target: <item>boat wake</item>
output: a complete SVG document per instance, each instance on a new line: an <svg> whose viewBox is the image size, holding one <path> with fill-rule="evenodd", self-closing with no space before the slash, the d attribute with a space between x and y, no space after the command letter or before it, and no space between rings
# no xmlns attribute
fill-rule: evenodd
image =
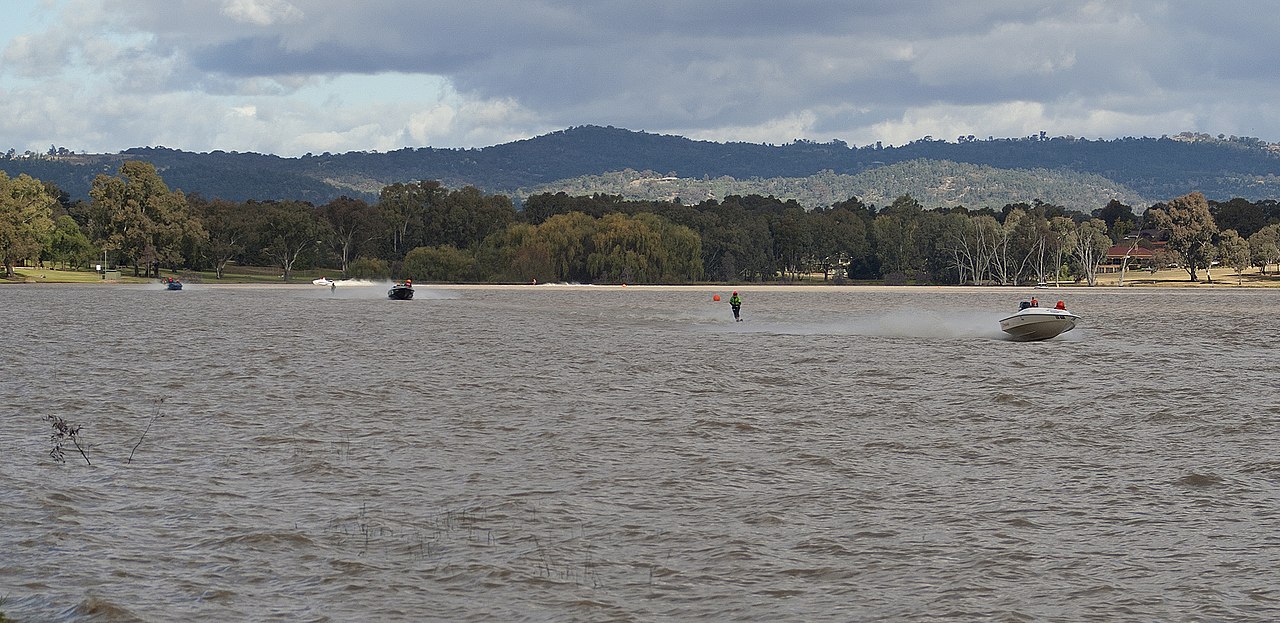
<svg viewBox="0 0 1280 623"><path fill-rule="evenodd" d="M966 311L939 312L918 310L899 310L846 319L809 322L782 321L752 318L744 314L745 322L717 325L722 331L732 333L763 333L781 335L849 335L875 337L952 338L970 338L1003 340L1007 337L999 328L1000 315L988 312Z"/></svg>

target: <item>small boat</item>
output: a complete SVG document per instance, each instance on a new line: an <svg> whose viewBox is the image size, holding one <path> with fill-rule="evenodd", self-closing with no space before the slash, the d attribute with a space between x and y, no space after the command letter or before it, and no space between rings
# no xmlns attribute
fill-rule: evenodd
<svg viewBox="0 0 1280 623"><path fill-rule="evenodd" d="M394 300L412 300L414 291L413 290L411 281L407 280L405 282L394 285L388 292L388 298Z"/></svg>
<svg viewBox="0 0 1280 623"><path fill-rule="evenodd" d="M165 281L168 290L182 290L183 286L179 280L172 278L167 278Z"/></svg>
<svg viewBox="0 0 1280 623"><path fill-rule="evenodd" d="M1000 321L1000 329L1018 341L1034 341L1050 339L1074 328L1080 317L1066 310L1061 304L1054 308L1043 308L1024 301L1018 312Z"/></svg>
<svg viewBox="0 0 1280 623"><path fill-rule="evenodd" d="M334 286L336 282L327 278L322 276L321 278L316 279L312 280L312 284L322 286L329 287Z"/></svg>

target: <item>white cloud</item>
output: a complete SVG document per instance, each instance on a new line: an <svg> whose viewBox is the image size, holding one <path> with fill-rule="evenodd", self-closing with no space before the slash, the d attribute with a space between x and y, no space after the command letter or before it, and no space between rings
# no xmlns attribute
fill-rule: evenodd
<svg viewBox="0 0 1280 623"><path fill-rule="evenodd" d="M699 140L717 141L722 140L724 136L733 136L737 141L758 143L781 144L788 143L795 139L813 136L814 126L818 116L813 110L803 110L787 114L779 118L767 120L762 123L750 126L721 127L706 129L691 129L680 132L682 135Z"/></svg>
<svg viewBox="0 0 1280 623"><path fill-rule="evenodd" d="M260 26L269 26L279 23L299 22L304 16L304 12L284 0L226 0L223 5L222 13L234 20Z"/></svg>

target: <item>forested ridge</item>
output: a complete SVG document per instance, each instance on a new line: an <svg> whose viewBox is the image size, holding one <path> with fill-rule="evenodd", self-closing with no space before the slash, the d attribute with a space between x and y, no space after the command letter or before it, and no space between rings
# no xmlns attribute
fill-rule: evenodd
<svg viewBox="0 0 1280 623"><path fill-rule="evenodd" d="M153 164L172 187L211 198L231 200L295 200L323 203L343 195L372 201L386 185L433 179L449 187L473 186L486 192L518 196L553 188L558 182L627 171L652 171L663 177L694 181L731 179L755 185L720 194L766 192L784 200L827 196L821 185L833 182L829 174L860 177L860 195L890 198L909 190L929 207L998 207L1011 199L1075 205L1066 188L1075 183L1094 190L1076 191L1082 202L1103 195L1087 194L1114 187L1114 198L1126 202L1163 201L1196 190L1215 200L1276 198L1280 193L1280 146L1251 138L1184 133L1170 137L1130 137L1107 140L1044 136L978 139L970 136L946 140L925 137L902 146L851 146L841 141L819 142L799 140L786 144L720 143L599 126L581 126L511 143L476 149L407 148L384 153L364 152L309 154L295 158L233 152L194 153L160 147L133 148L117 154L75 154L63 147L51 147L48 153L0 154L0 169L12 177L23 173L51 182L75 198L86 199L95 176L114 173L126 159ZM928 190L946 176L930 177L928 171L963 165L976 167L963 175L986 188L961 197ZM915 167L916 187L905 187L902 166ZM994 193L988 199L980 193L1003 187L1022 196ZM701 196L679 196L694 203L708 197L705 191Z"/></svg>
<svg viewBox="0 0 1280 623"><path fill-rule="evenodd" d="M21 174L12 178L0 171L0 254L7 278L15 278L15 267L34 263L79 268L95 263L132 268L135 275L157 277L164 271L209 271L219 280L229 264L278 267L285 282L299 268L330 268L345 277L406 277L421 280L459 282L693 283L703 281L787 281L821 273L823 280L875 280L891 283L983 284L1009 285L1067 279L1094 283L1112 245L1127 245L1123 257L1145 244L1148 266L1182 265L1192 281L1216 262L1237 270L1280 262L1280 208L1275 200L1210 201L1199 191L1138 209L1114 199L1088 212L1038 200L973 209L962 206L930 209L907 193L883 205L854 196L810 209L775 196L729 194L692 203L629 199L618 195L542 193L529 196L519 210L507 195L487 193L473 186L450 188L431 180L384 186L374 202L343 196L321 204L296 200L228 200L172 189L153 164L127 159L114 175L100 174L92 181L89 200L74 199L52 182Z"/></svg>
<svg viewBox="0 0 1280 623"><path fill-rule="evenodd" d="M792 199L808 209L822 208L855 196L872 203L886 204L903 195L910 195L926 206L945 207L963 206L972 208L999 207L1031 198L1081 211L1088 212L1113 200L1132 205L1147 203L1147 199L1130 189L1098 175L1065 170L1027 169L1012 170L941 160L912 160L876 168L851 175L826 171L800 178L787 177L738 179L727 176L712 178L691 178L662 175L654 171L626 170L559 181L515 193L520 200L532 194L562 192L581 195L609 194L637 200L695 202L735 195L758 195Z"/></svg>

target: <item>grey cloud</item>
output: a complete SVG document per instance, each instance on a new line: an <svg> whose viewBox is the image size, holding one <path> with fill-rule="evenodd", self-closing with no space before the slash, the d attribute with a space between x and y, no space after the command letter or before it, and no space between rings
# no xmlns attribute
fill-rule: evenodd
<svg viewBox="0 0 1280 623"><path fill-rule="evenodd" d="M1163 128L1170 133L1186 129L1230 132L1260 125L1273 137L1280 132L1280 118L1262 103L1280 96L1280 47L1271 42L1280 20L1267 2L1171 3L1158 0L1063 2L1052 0L993 0L982 2L939 0L705 0L701 1L437 0L100 0L101 14L115 34L145 34L147 43L120 64L136 75L159 67L162 77L151 82L136 77L132 89L282 93L314 76L392 72L446 76L460 93L477 101L516 101L541 128L599 122L653 131L713 132L719 128L764 127L803 112L820 139L867 135L868 128L905 119L913 109L971 110L1020 102L1041 105L1045 121L1063 120L1058 132L1084 134L1090 129L1065 127L1087 118L1196 119L1204 128ZM64 57L49 49L30 62L46 66ZM999 133L999 128L972 127L975 134ZM965 126L964 120L951 119L946 128Z"/></svg>

